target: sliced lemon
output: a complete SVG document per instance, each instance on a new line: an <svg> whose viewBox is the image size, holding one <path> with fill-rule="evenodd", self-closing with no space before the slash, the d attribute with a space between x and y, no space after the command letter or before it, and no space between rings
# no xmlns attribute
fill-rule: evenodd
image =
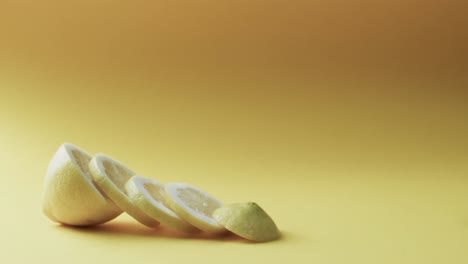
<svg viewBox="0 0 468 264"><path fill-rule="evenodd" d="M280 237L280 232L271 217L259 206L255 203L250 202L246 203L236 203L219 208L214 211L213 216L217 223L223 226L230 231L246 239L262 242L274 240Z"/></svg>
<svg viewBox="0 0 468 264"><path fill-rule="evenodd" d="M59 148L51 160L47 170L42 198L42 209L45 215L49 217L53 221L65 224L79 226L84 226L100 224L113 219L122 213L122 210L119 208L100 191L93 183L88 167L88 163L92 158L87 152L76 146L68 143L63 143Z"/></svg>
<svg viewBox="0 0 468 264"><path fill-rule="evenodd" d="M178 216L170 207L166 200L165 196L166 192L164 188L164 185L155 180L141 176L134 176L126 183L125 187L128 195L133 203L138 206L141 210L161 223L176 230L188 233L197 233L199 230Z"/></svg>
<svg viewBox="0 0 468 264"><path fill-rule="evenodd" d="M215 210L223 205L222 203L211 195L191 185L183 183L170 183L165 185L166 195L166 199L170 207L182 218L194 226L203 231L211 233L221 233L227 231L213 219L212 214Z"/></svg>
<svg viewBox="0 0 468 264"><path fill-rule="evenodd" d="M135 205L132 202L126 193L125 188L126 183L135 173L128 168L122 163L103 154L96 154L89 164L90 171L94 181L107 196L119 207L143 225L150 227L154 227L159 225L159 222L149 216Z"/></svg>

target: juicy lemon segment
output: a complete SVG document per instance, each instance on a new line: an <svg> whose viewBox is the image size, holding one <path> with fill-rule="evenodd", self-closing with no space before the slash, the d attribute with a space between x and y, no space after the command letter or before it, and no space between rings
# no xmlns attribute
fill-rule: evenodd
<svg viewBox="0 0 468 264"><path fill-rule="evenodd" d="M221 233L226 231L222 226L218 224L212 216L212 214L215 210L223 205L221 202L211 195L191 185L184 183L170 183L165 186L167 202L174 211L182 218L194 226L203 231L211 233Z"/></svg>
<svg viewBox="0 0 468 264"><path fill-rule="evenodd" d="M230 231L246 239L263 242L274 240L280 237L280 232L271 217L259 206L255 203L249 202L247 203L237 203L225 206L216 210L213 214L213 216L219 224L223 226Z"/></svg>
<svg viewBox="0 0 468 264"><path fill-rule="evenodd" d="M171 209L165 197L166 193L164 185L155 180L141 176L133 176L125 185L127 193L134 204L147 214L163 224L181 232L192 233L196 233L200 231L181 218Z"/></svg>
<svg viewBox="0 0 468 264"><path fill-rule="evenodd" d="M139 222L149 227L154 227L159 225L159 222L148 215L134 204L132 202L126 192L125 185L127 182L135 173L128 168L122 163L103 154L96 154L89 164L90 171L94 181L101 190L119 207Z"/></svg>
<svg viewBox="0 0 468 264"><path fill-rule="evenodd" d="M100 224L112 220L123 212L95 186L89 171L88 164L92 157L87 152L72 144L66 143L60 146L50 162L47 170L42 198L42 209L45 215L49 217L53 221L69 225L84 226Z"/></svg>

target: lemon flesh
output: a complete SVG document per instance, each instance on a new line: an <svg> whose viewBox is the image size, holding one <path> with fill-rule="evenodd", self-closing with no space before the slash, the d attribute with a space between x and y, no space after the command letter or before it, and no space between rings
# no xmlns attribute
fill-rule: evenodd
<svg viewBox="0 0 468 264"><path fill-rule="evenodd" d="M182 218L200 230L210 233L222 233L227 230L217 223L212 216L212 214L215 210L223 205L221 202L211 195L191 185L184 183L170 183L165 185L166 195L166 199L170 207Z"/></svg>
<svg viewBox="0 0 468 264"><path fill-rule="evenodd" d="M217 223L223 226L230 231L244 238L255 241L264 242L274 240L280 237L280 232L271 217L259 206L255 203L251 202L245 203L237 203L228 205L220 208L214 211L213 216Z"/></svg>
<svg viewBox="0 0 468 264"><path fill-rule="evenodd" d="M96 154L89 164L90 171L94 181L99 188L120 208L132 217L142 224L148 227L156 227L160 223L148 215L134 204L132 202L126 192L125 185L127 182L135 173L128 168L122 163L103 154Z"/></svg>
<svg viewBox="0 0 468 264"><path fill-rule="evenodd" d="M122 213L122 210L119 208L98 189L94 184L88 168L88 163L92 157L86 152L78 147L68 143L61 145L51 160L48 167L45 179L44 190L42 197L42 209L45 215L53 221L64 224L76 226L85 226L101 224L113 219Z"/></svg>
<svg viewBox="0 0 468 264"><path fill-rule="evenodd" d="M164 185L155 180L141 176L134 176L126 183L125 187L128 195L133 203L138 206L141 210L161 223L178 231L189 233L196 233L200 231L181 218L171 209L165 197L166 193Z"/></svg>

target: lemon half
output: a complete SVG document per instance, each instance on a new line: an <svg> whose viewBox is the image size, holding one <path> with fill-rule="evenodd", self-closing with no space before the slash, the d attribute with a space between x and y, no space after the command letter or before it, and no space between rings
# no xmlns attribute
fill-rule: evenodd
<svg viewBox="0 0 468 264"><path fill-rule="evenodd" d="M59 148L51 160L48 167L45 179L44 190L42 197L42 209L45 215L49 217L53 221L65 224L79 226L84 226L100 224L113 219L122 213L122 210L119 208L100 191L94 184L88 168L88 163L92 157L85 151L74 145L67 143L63 143Z"/></svg>

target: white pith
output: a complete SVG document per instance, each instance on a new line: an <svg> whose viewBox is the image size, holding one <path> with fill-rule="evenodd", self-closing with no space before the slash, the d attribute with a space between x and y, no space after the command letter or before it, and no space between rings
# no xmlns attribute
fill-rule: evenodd
<svg viewBox="0 0 468 264"><path fill-rule="evenodd" d="M91 175L87 173L77 161L76 158L79 158L72 152L75 151L81 155L85 156L89 158L89 162L92 159L90 154L89 154L85 151L74 145L69 143L65 143L63 146L66 153L68 157L64 156L60 158L68 159L72 162L75 167L80 171L82 176L83 176L90 186L102 200L106 200L106 198L102 193L95 185L93 182L92 177ZM58 162L55 164L59 165L63 163L62 162Z"/></svg>
<svg viewBox="0 0 468 264"><path fill-rule="evenodd" d="M162 201L159 201L153 198L153 197L149 192L144 185L146 184L150 184L155 185L163 189L164 189L164 186L160 183L153 179L139 177L133 181L135 182L135 183L137 187L142 193L149 202L153 205L167 214L175 218L179 218L180 220L180 217L169 208L165 205L164 205Z"/></svg>

